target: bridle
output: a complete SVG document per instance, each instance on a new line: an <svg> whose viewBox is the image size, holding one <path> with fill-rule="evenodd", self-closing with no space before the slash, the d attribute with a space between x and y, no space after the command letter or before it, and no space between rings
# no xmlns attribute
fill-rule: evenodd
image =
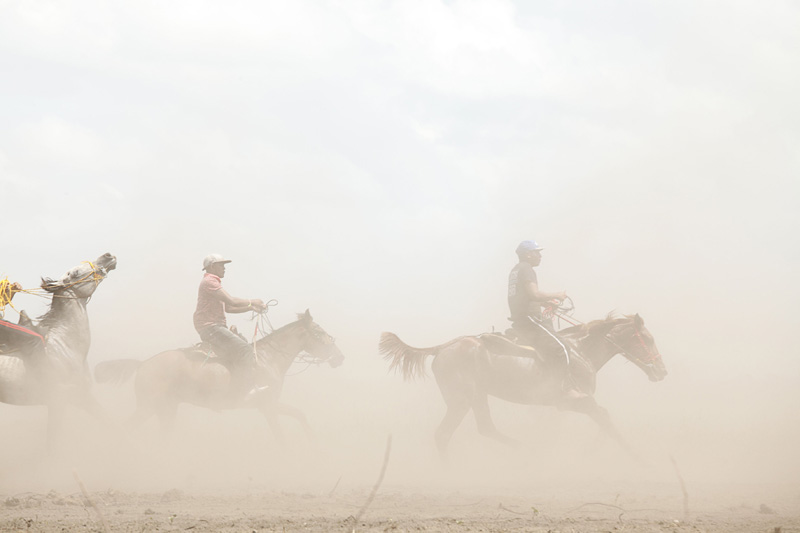
<svg viewBox="0 0 800 533"><path fill-rule="evenodd" d="M652 350L644 340L640 331L634 322L632 326L634 330L632 337L637 339L639 344L645 352L645 357L641 357L635 356L613 340L609 334L605 334L604 338L630 360L637 362L641 364L650 366L654 365L657 360L661 359L660 352Z"/></svg>
<svg viewBox="0 0 800 533"><path fill-rule="evenodd" d="M635 356L619 344L608 334L604 334L604 339L617 349L628 359L644 365L653 366L657 360L661 359L660 353L651 349L645 341L640 330L634 322L632 325L634 332L632 336L636 338L639 344L643 349L646 355L642 357ZM562 304L556 301L547 303L542 313L545 318L556 318L564 321L573 326L585 325L586 324L569 316L574 310L574 305L571 299L567 298Z"/></svg>
<svg viewBox="0 0 800 533"><path fill-rule="evenodd" d="M62 290L67 290L77 285L88 282L94 282L96 288L102 280L107 276L108 270L104 267L98 267L91 261L83 261L82 264L88 264L91 268L91 272L87 273L86 275L75 281L63 286ZM61 295L53 295L60 297L66 297Z"/></svg>

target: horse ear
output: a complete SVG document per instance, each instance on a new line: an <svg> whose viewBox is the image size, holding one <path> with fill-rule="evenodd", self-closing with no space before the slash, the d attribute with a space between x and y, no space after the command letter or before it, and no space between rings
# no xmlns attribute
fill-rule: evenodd
<svg viewBox="0 0 800 533"><path fill-rule="evenodd" d="M634 316L634 323L637 328L641 328L645 325L643 320L638 313Z"/></svg>
<svg viewBox="0 0 800 533"><path fill-rule="evenodd" d="M312 317L308 308L307 308L304 314L303 315L303 319L310 321L312 320Z"/></svg>
<svg viewBox="0 0 800 533"><path fill-rule="evenodd" d="M54 292L60 288L62 284L50 278L41 277L42 284L41 282L41 288L48 292Z"/></svg>

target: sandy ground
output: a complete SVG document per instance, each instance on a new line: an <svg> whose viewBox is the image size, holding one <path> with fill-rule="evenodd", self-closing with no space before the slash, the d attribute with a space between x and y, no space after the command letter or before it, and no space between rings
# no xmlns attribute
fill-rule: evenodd
<svg viewBox="0 0 800 533"><path fill-rule="evenodd" d="M796 423L782 411L753 418L741 410L715 409L707 400L700 409L692 397L682 403L668 403L656 393L672 398L674 391L653 387L643 379L631 380L620 396L638 401L624 403L607 397L620 427L647 463L634 462L583 416L492 401L496 425L526 444L516 451L478 435L474 420L468 418L452 440L448 465L441 464L433 444L433 431L444 412L436 388L428 383L383 385L381 391L355 386L318 387L308 372L286 393L287 401L307 411L317 437L310 441L296 422L284 420L286 446L281 448L262 418L255 411L217 412L182 405L173 435L162 441L154 421L134 432L110 432L85 414L72 410L56 458L45 452L46 410L0 405L0 426L3 430L0 458L0 531L76 532L109 530L137 532L156 531L494 531L591 532L639 531L800 532L800 486ZM101 397L104 405L121 421L131 410L131 390L124 388ZM373 501L357 521L383 466L388 433L393 439L386 475ZM674 456L687 487L689 514L684 515L684 496L670 458ZM76 473L90 496L83 497Z"/></svg>
<svg viewBox="0 0 800 533"><path fill-rule="evenodd" d="M690 499L689 516L684 518L682 496L675 486L642 486L520 491L420 492L408 487L382 487L357 524L355 518L368 499L371 488L340 490L336 488L324 493L263 491L256 487L237 493L189 492L173 489L160 493L129 493L112 490L89 493L91 504L80 491L68 494L58 492L10 494L2 495L0 531L104 531L103 520L112 531L332 531L445 531L540 531L544 532L673 531L780 532L800 531L800 486L749 486L699 489Z"/></svg>

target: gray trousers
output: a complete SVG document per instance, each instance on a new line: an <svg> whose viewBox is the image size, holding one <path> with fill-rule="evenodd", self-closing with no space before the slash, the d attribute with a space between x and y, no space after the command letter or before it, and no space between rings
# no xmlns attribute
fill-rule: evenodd
<svg viewBox="0 0 800 533"><path fill-rule="evenodd" d="M211 344L217 354L233 364L238 365L251 362L253 359L253 346L249 343L225 327L220 325L213 325L198 331L202 340Z"/></svg>

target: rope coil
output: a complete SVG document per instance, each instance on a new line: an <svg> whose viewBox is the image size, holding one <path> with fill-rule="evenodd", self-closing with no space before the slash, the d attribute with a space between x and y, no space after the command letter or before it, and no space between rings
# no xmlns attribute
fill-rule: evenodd
<svg viewBox="0 0 800 533"><path fill-rule="evenodd" d="M0 279L0 317L4 316L5 307L8 306L14 308L11 302L16 292L20 292L19 285L9 282L7 278Z"/></svg>

